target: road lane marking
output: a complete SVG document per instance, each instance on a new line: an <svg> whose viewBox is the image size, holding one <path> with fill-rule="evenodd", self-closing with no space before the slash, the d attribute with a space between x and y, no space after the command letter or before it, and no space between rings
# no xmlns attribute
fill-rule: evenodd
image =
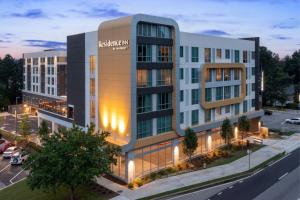
<svg viewBox="0 0 300 200"><path fill-rule="evenodd" d="M288 153L288 154L278 160L276 160L276 161L271 163L271 164L268 165L271 166L284 159L291 155L291 153Z"/></svg>
<svg viewBox="0 0 300 200"><path fill-rule="evenodd" d="M258 171L252 174L251 176L254 176L264 170L264 168L263 168Z"/></svg>
<svg viewBox="0 0 300 200"><path fill-rule="evenodd" d="M24 171L24 169L21 170L21 171L17 173L14 177L10 179L10 183L12 184L13 183L12 180L14 179Z"/></svg>
<svg viewBox="0 0 300 200"><path fill-rule="evenodd" d="M239 183L243 183L243 180L240 180Z"/></svg>
<svg viewBox="0 0 300 200"><path fill-rule="evenodd" d="M10 166L10 164L8 164L8 165L4 167L4 168L0 170L0 173Z"/></svg>
<svg viewBox="0 0 300 200"><path fill-rule="evenodd" d="M219 192L218 195L219 196L224 192Z"/></svg>
<svg viewBox="0 0 300 200"><path fill-rule="evenodd" d="M279 180L283 179L287 174L288 176L288 172L286 172L286 173L279 177L278 180Z"/></svg>
<svg viewBox="0 0 300 200"><path fill-rule="evenodd" d="M235 186L230 186L229 189L231 189Z"/></svg>

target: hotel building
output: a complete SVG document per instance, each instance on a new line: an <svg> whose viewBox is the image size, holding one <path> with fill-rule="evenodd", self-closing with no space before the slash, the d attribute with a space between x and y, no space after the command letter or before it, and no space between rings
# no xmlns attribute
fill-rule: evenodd
<svg viewBox="0 0 300 200"><path fill-rule="evenodd" d="M191 127L197 134L199 144L195 154L204 154L224 144L219 132L223 119L228 118L235 124L240 116L246 115L251 120L251 131L259 131L260 127L261 108L260 89L259 38L253 38L235 39L180 32L177 22L168 18L138 14L101 23L97 31L67 36L67 87L66 108L64 116L41 106L38 113L39 118L52 122L54 129L60 126L71 127L73 122L84 128L92 122L96 125L97 129L112 132L107 141L122 147L122 154L118 159L117 165L112 166L113 175L127 182L132 182L134 179L170 166L174 166L187 158L182 151L182 142L185 128ZM238 138L238 131L235 127L235 137ZM53 104L54 111L57 104Z"/></svg>

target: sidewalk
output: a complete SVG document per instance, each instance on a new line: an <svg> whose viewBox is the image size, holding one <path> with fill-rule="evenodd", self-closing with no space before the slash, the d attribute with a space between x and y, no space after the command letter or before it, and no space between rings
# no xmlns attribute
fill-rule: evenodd
<svg viewBox="0 0 300 200"><path fill-rule="evenodd" d="M119 193L120 195L112 199L117 200L136 199L183 187L219 178L246 171L249 169L248 156L246 156L228 164L214 167L206 169L188 173L161 179L154 181L139 188L135 190L130 190L124 187L110 181L104 178L98 178L97 181L100 185L102 185L114 191ZM288 153L300 147L300 133L297 133L284 140L264 139L263 143L267 146L251 154L251 168L252 168L282 152L285 151Z"/></svg>

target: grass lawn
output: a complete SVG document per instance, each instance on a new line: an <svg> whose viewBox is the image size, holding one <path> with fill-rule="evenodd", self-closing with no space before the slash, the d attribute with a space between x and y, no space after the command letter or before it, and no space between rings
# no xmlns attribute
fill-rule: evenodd
<svg viewBox="0 0 300 200"><path fill-rule="evenodd" d="M0 191L0 199L15 200L23 200L27 199L34 200L64 200L69 199L69 192L67 189L63 188L58 191L57 191L56 195L52 193L47 193L39 190L35 190L33 191L27 186L26 181L27 180L23 180L5 189L1 190ZM108 197L104 197L101 193L93 191L87 186L80 186L76 191L76 195L77 199L84 200L100 200L109 199Z"/></svg>

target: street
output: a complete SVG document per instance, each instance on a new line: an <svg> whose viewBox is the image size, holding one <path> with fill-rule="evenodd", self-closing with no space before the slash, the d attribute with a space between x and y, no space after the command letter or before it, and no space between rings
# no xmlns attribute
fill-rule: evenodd
<svg viewBox="0 0 300 200"><path fill-rule="evenodd" d="M251 199L260 200L297 200L300 196L300 148L298 148L283 159L276 162L260 172L252 176L239 181L214 187L209 189L204 190L200 190L193 193L185 194L171 199L193 199L197 200L201 199L214 200L253 200ZM208 195L214 192L212 196Z"/></svg>

